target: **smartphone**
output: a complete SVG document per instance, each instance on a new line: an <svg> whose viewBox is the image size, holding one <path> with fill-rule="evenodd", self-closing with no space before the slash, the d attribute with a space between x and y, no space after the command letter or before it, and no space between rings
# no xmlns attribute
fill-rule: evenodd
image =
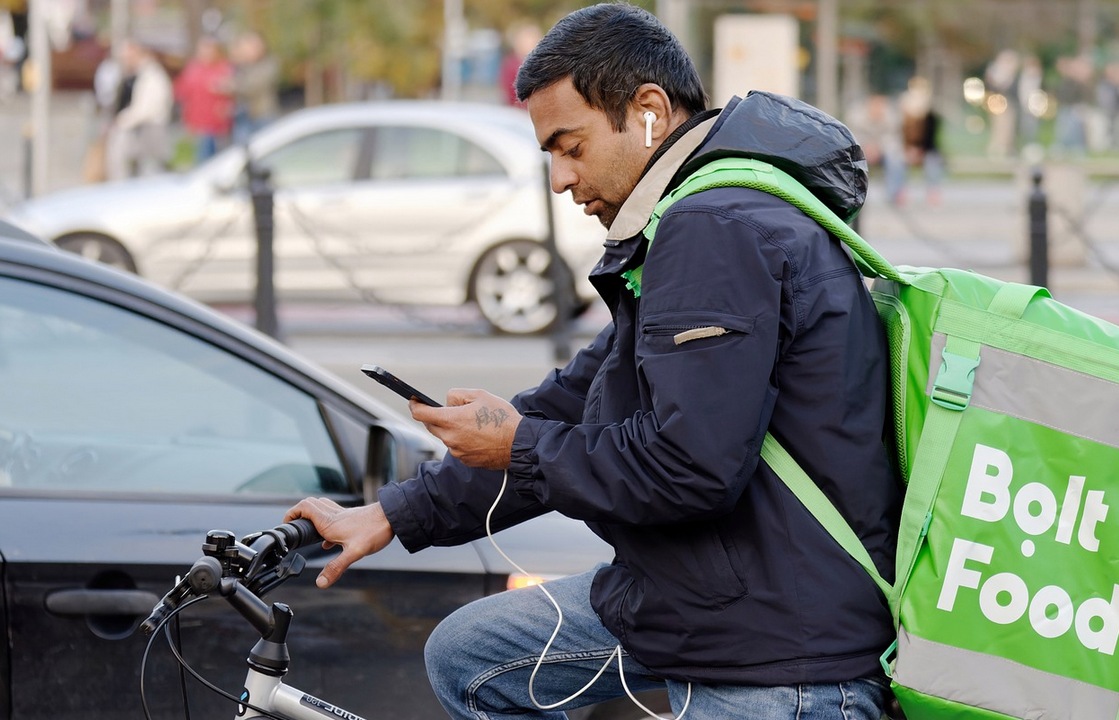
<svg viewBox="0 0 1119 720"><path fill-rule="evenodd" d="M361 367L362 372L407 400L414 398L427 405L434 407L442 407L440 403L417 390L380 366L367 364Z"/></svg>

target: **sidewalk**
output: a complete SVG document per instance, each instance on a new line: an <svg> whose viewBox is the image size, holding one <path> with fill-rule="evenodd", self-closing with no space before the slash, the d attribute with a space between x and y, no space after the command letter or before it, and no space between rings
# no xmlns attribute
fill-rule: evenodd
<svg viewBox="0 0 1119 720"><path fill-rule="evenodd" d="M937 205L927 204L919 179L909 184L907 205L897 209L886 202L879 178L873 177L867 204L859 218L859 232L893 264L962 267L1006 280L1028 282L1028 199L1031 188L1025 167L1010 175L1011 165L968 158L954 163L961 171L946 180ZM1044 186L1049 195L1050 267L1048 284L1055 297L1065 303L1119 323L1119 180L1098 176L1086 180L1069 171L1069 166L1048 166ZM52 191L81 185L85 152L97 129L91 93L57 92L51 98L49 187ZM4 152L0 153L0 207L25 195L25 134L30 114L29 97L17 96L0 106L0 138L4 139Z"/></svg>
<svg viewBox="0 0 1119 720"><path fill-rule="evenodd" d="M939 203L927 204L920 184L908 188L910 201L898 209L885 201L883 189L873 178L868 200L859 220L859 233L893 264L959 267L1008 281L1029 282L1029 199L1031 184L1022 172L1022 177L1008 180L951 178L944 185ZM1119 182L1109 180L1088 182L1073 198L1058 185L1048 195L1049 272L1047 284L1056 300L1119 324ZM1053 170L1054 182L1058 179L1058 170Z"/></svg>

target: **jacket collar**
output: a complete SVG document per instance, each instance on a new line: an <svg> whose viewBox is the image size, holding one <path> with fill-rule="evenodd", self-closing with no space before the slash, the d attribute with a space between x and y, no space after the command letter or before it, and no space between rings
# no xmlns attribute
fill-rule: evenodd
<svg viewBox="0 0 1119 720"><path fill-rule="evenodd" d="M606 245L615 245L640 233L647 224L656 204L663 196L680 166L700 147L719 118L717 112L703 117L681 136L673 141L667 149L654 156L652 163L620 209L607 234Z"/></svg>

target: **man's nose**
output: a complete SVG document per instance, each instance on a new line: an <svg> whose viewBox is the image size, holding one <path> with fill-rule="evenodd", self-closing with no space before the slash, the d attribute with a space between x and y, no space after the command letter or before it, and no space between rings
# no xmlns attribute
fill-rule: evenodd
<svg viewBox="0 0 1119 720"><path fill-rule="evenodd" d="M575 186L578 181L578 176L572 170L568 164L561 159L553 159L550 166L549 175L551 187L552 191L557 194L561 194Z"/></svg>

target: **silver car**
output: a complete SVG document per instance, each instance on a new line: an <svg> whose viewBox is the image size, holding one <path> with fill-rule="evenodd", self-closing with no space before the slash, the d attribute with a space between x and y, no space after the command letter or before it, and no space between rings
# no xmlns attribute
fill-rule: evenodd
<svg viewBox="0 0 1119 720"><path fill-rule="evenodd" d="M274 194L275 286L278 300L359 300L367 302L458 306L473 301L493 328L505 333L536 333L551 327L557 316L555 278L562 278L567 307L578 313L597 297L585 277L601 254L605 230L571 201L570 194L554 195L547 190L545 161L525 111L496 105L431 101L384 101L308 108L287 115L253 136L248 148L232 146L192 171L77 188L48 194L17 206L7 219L69 250L130 270L206 303L237 303L251 300L256 286L257 237L245 158L268 170ZM546 242L551 226L564 264L553 271Z"/></svg>

